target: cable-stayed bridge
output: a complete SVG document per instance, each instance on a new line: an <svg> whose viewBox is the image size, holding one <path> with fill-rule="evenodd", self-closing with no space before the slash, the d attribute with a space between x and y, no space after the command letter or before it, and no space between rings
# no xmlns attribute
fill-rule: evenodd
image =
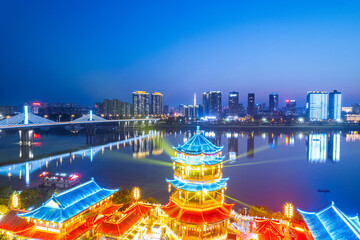
<svg viewBox="0 0 360 240"><path fill-rule="evenodd" d="M130 125L130 123L145 123L145 122L149 124L154 123L160 119L149 118L139 119L126 119L108 120L100 117L94 114L90 110L89 114L74 120L73 121L57 122L29 113L28 106L24 106L24 113L19 114L12 117L0 121L0 130L11 129L24 129L22 128L30 129L42 127L59 126L87 124L106 123L119 123L123 122L126 125Z"/></svg>

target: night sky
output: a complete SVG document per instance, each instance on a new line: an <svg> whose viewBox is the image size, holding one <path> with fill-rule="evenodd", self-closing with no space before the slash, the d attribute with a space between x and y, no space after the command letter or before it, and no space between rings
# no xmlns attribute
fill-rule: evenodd
<svg viewBox="0 0 360 240"><path fill-rule="evenodd" d="M199 103L203 91L222 90L224 98L228 98L228 91L240 91L240 102L245 103L248 92L256 92L256 103L267 102L269 92L279 92L281 102L288 98L297 100L299 105L304 105L307 90L330 90L337 89L343 92L344 103L349 104L360 101L360 1L232 1L153 1L32 1L1 0L0 5L0 78L1 84L0 105L17 105L36 100L48 102L71 102L90 106L104 98L118 98L129 101L134 90L159 91L164 94L164 103L174 105L192 103L193 93L197 91Z"/></svg>

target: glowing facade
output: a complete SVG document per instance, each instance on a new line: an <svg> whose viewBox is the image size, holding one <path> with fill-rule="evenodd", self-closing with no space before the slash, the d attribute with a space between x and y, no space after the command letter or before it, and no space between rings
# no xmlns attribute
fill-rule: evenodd
<svg viewBox="0 0 360 240"><path fill-rule="evenodd" d="M323 240L346 239L360 239L360 225L359 220L357 216L352 218L347 216L332 203L330 206L324 209L319 212L306 212L298 209L305 221L311 232L312 236L315 240Z"/></svg>
<svg viewBox="0 0 360 240"><path fill-rule="evenodd" d="M328 115L328 96L327 92L321 91L312 91L307 93L307 101L306 108L308 112L308 116L310 120L326 120Z"/></svg>
<svg viewBox="0 0 360 240"><path fill-rule="evenodd" d="M170 193L173 186L176 190L171 194L170 200L166 206L162 208L168 217L163 220L166 225L166 235L171 239L226 239L227 233L227 220L230 216L230 212L233 205L225 203L224 198L224 192L226 188L226 182L229 178L222 178L223 159L222 152L222 147L215 146L201 134L198 127L196 134L183 145L175 147L175 156L173 158L174 179L168 180Z"/></svg>
<svg viewBox="0 0 360 240"><path fill-rule="evenodd" d="M330 119L339 120L337 121L341 120L342 104L342 95L340 91L334 90L333 92L329 93L329 117Z"/></svg>

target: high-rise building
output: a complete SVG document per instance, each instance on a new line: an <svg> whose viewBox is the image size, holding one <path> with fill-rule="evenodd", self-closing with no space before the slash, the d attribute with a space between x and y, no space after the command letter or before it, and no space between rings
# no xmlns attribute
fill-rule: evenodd
<svg viewBox="0 0 360 240"><path fill-rule="evenodd" d="M233 116L234 117L239 115L239 92L234 91L229 93L229 116Z"/></svg>
<svg viewBox="0 0 360 240"><path fill-rule="evenodd" d="M133 92L133 101L134 113L134 117L144 117L149 115L149 93L148 93L144 91L135 91L137 92Z"/></svg>
<svg viewBox="0 0 360 240"><path fill-rule="evenodd" d="M159 92L153 92L151 96L151 114L154 115L158 116L163 114L163 94L162 94Z"/></svg>
<svg viewBox="0 0 360 240"><path fill-rule="evenodd" d="M272 114L273 113L279 110L279 97L278 93L274 93L276 92L269 94L269 110Z"/></svg>
<svg viewBox="0 0 360 240"><path fill-rule="evenodd" d="M184 105L184 116L189 120L193 120L201 118L203 115L203 109L202 105L195 105L197 106L189 105Z"/></svg>
<svg viewBox="0 0 360 240"><path fill-rule="evenodd" d="M292 116L296 115L296 100L285 100L286 106L286 115L288 116Z"/></svg>
<svg viewBox="0 0 360 240"><path fill-rule="evenodd" d="M254 115L255 113L255 93L248 93L248 101L247 114L250 115Z"/></svg>
<svg viewBox="0 0 360 240"><path fill-rule="evenodd" d="M222 108L222 95L220 91L213 91L209 92L204 92L203 95L203 100L204 112L205 116L214 116L218 118L221 118Z"/></svg>
<svg viewBox="0 0 360 240"><path fill-rule="evenodd" d="M329 119L340 120L341 118L342 99L342 95L340 91L334 90L333 92L329 93Z"/></svg>
<svg viewBox="0 0 360 240"><path fill-rule="evenodd" d="M307 102L306 107L309 119L312 120L323 120L327 119L328 110L327 106L328 100L328 96L327 92L323 91L309 91L307 95Z"/></svg>
<svg viewBox="0 0 360 240"><path fill-rule="evenodd" d="M164 115L168 115L169 113L169 105L164 105L163 109L163 113Z"/></svg>

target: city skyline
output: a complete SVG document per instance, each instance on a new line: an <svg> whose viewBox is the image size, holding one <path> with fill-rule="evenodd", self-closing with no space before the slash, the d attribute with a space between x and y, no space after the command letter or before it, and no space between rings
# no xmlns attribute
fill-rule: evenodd
<svg viewBox="0 0 360 240"><path fill-rule="evenodd" d="M131 92L140 88L148 92L160 91L164 94L164 102L169 105L192 102L193 93L200 93L208 91L221 91L224 95L231 91L239 91L240 102L245 104L247 93L255 92L259 103L266 102L270 91L279 93L279 102L283 103L285 99L296 99L299 106L305 105L306 92L312 90L331 91L338 88L343 94L345 106L360 100L356 91L360 86L358 66L360 49L358 42L360 35L360 16L354 13L359 12L360 4L355 1L321 1L304 3L294 2L268 2L262 1L254 3L234 2L230 4L222 4L211 1L206 4L192 2L140 4L116 2L108 5L102 4L69 3L48 2L41 4L22 2L23 7L19 8L16 0L2 3L1 25L0 30L5 37L0 40L2 54L0 72L4 91L0 97L0 105L12 105L34 100L53 102L73 102L84 105L108 98L118 98L131 101Z"/></svg>

